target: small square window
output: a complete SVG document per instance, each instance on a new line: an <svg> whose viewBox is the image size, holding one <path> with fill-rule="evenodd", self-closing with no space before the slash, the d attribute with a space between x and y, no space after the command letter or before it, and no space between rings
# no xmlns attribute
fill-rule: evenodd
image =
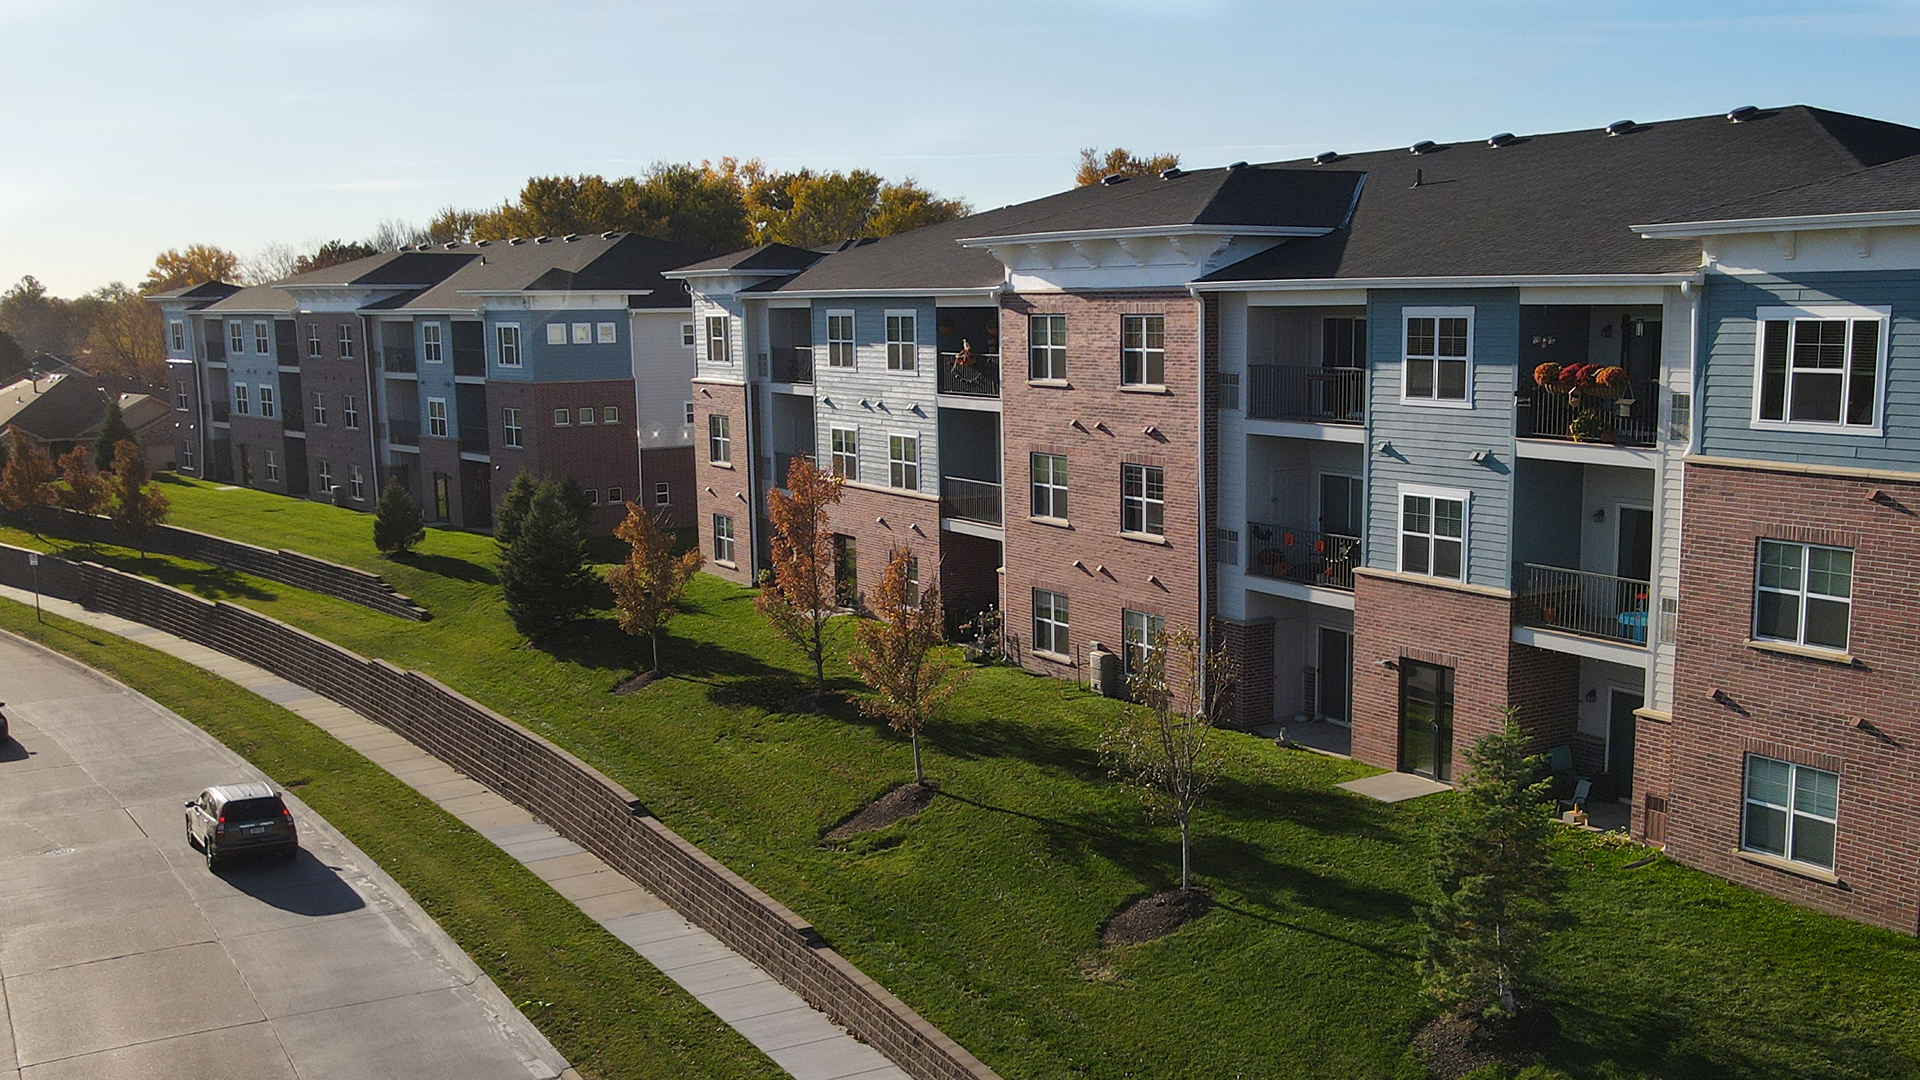
<svg viewBox="0 0 1920 1080"><path fill-rule="evenodd" d="M583 322L572 323L572 344L592 344L592 324Z"/></svg>
<svg viewBox="0 0 1920 1080"><path fill-rule="evenodd" d="M579 408L576 413L577 420L577 424L581 426L592 426L595 422L595 411L593 407L589 406Z"/></svg>
<svg viewBox="0 0 1920 1080"><path fill-rule="evenodd" d="M695 325L691 322L681 323L682 346L688 348L695 348L696 342Z"/></svg>
<svg viewBox="0 0 1920 1080"><path fill-rule="evenodd" d="M607 488L607 496L606 500L608 505L617 506L624 502L622 489L617 486Z"/></svg>
<svg viewBox="0 0 1920 1080"><path fill-rule="evenodd" d="M596 506L601 505L601 498L599 489L595 488L585 488L585 492L589 505Z"/></svg>
<svg viewBox="0 0 1920 1080"><path fill-rule="evenodd" d="M558 408L553 411L553 425L557 427L566 426L570 426L571 422L571 410L563 408Z"/></svg>
<svg viewBox="0 0 1920 1080"><path fill-rule="evenodd" d="M617 424L619 421L619 411L617 407L610 406L606 406L601 409L601 424Z"/></svg>
<svg viewBox="0 0 1920 1080"><path fill-rule="evenodd" d="M616 343L616 322L600 322L595 324L595 332L596 342L600 344L611 344Z"/></svg>
<svg viewBox="0 0 1920 1080"><path fill-rule="evenodd" d="M671 502L671 487L669 482L657 482L655 486L654 499L656 506L669 506Z"/></svg>
<svg viewBox="0 0 1920 1080"><path fill-rule="evenodd" d="M565 345L567 341L567 325L563 323L547 323L546 328L546 345Z"/></svg>
<svg viewBox="0 0 1920 1080"><path fill-rule="evenodd" d="M691 425L696 422L695 402L687 400L684 404L684 424Z"/></svg>

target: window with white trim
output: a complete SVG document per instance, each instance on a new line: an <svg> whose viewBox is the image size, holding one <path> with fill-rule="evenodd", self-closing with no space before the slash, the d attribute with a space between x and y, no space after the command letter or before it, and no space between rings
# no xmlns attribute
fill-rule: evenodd
<svg viewBox="0 0 1920 1080"><path fill-rule="evenodd" d="M428 421L428 433L431 437L448 437L448 415L446 398L429 398L427 403Z"/></svg>
<svg viewBox="0 0 1920 1080"><path fill-rule="evenodd" d="M259 408L259 415L265 418L273 418L277 416L274 386L263 384L258 387Z"/></svg>
<svg viewBox="0 0 1920 1080"><path fill-rule="evenodd" d="M1122 465L1122 531L1128 533L1163 536L1165 531L1164 515L1165 505L1164 472L1162 467L1127 463Z"/></svg>
<svg viewBox="0 0 1920 1080"><path fill-rule="evenodd" d="M250 415L249 393L247 385L242 383L236 383L233 387L234 398L233 413L237 415Z"/></svg>
<svg viewBox="0 0 1920 1080"><path fill-rule="evenodd" d="M826 316L827 338L827 359L829 367L852 369L855 365L855 313L850 310L840 311L829 311Z"/></svg>
<svg viewBox="0 0 1920 1080"><path fill-rule="evenodd" d="M1839 775L1834 772L1751 754L1747 755L1745 765L1742 832L1742 849L1831 870L1834 866Z"/></svg>
<svg viewBox="0 0 1920 1080"><path fill-rule="evenodd" d="M184 330L184 325L182 321L176 320L170 320L168 324L170 348L175 353L185 352Z"/></svg>
<svg viewBox="0 0 1920 1080"><path fill-rule="evenodd" d="M885 314L886 333L887 369L894 371L914 371L917 365L916 326L916 313L905 311L890 311Z"/></svg>
<svg viewBox="0 0 1920 1080"><path fill-rule="evenodd" d="M189 385L184 381L180 381L175 384L176 388L174 402L176 411L190 411L190 401L187 386Z"/></svg>
<svg viewBox="0 0 1920 1080"><path fill-rule="evenodd" d="M892 434L889 438L889 483L894 489L919 490L918 449L919 440L917 436Z"/></svg>
<svg viewBox="0 0 1920 1080"><path fill-rule="evenodd" d="M342 414L343 424L346 429L355 430L359 429L359 417L356 401L352 395L342 397Z"/></svg>
<svg viewBox="0 0 1920 1080"><path fill-rule="evenodd" d="M1785 541L1759 540L1754 623L1754 637L1845 652L1849 642L1854 553L1847 549Z"/></svg>
<svg viewBox="0 0 1920 1080"><path fill-rule="evenodd" d="M1240 539L1239 531L1234 529L1216 528L1218 558L1223 565L1238 566L1240 561L1239 553Z"/></svg>
<svg viewBox="0 0 1920 1080"><path fill-rule="evenodd" d="M194 457L192 440L188 439L181 444L181 450L179 458L181 466L184 470L194 471Z"/></svg>
<svg viewBox="0 0 1920 1080"><path fill-rule="evenodd" d="M239 320L228 321L229 352L236 355L243 353L245 341L243 324Z"/></svg>
<svg viewBox="0 0 1920 1080"><path fill-rule="evenodd" d="M579 426L591 426L595 424L595 411L594 407L589 406L576 409L576 421Z"/></svg>
<svg viewBox="0 0 1920 1080"><path fill-rule="evenodd" d="M730 565L734 563L735 548L734 519L729 515L715 513L712 517L713 555L714 561Z"/></svg>
<svg viewBox="0 0 1920 1080"><path fill-rule="evenodd" d="M327 426L327 411L323 393L315 390L312 395L312 420L315 425L321 427Z"/></svg>
<svg viewBox="0 0 1920 1080"><path fill-rule="evenodd" d="M1122 317L1121 385L1161 386L1165 384L1165 358L1164 315L1126 315Z"/></svg>
<svg viewBox="0 0 1920 1080"><path fill-rule="evenodd" d="M1471 347L1473 312L1472 308L1408 308L1403 311L1404 329L1402 400L1411 403L1435 403L1470 404Z"/></svg>
<svg viewBox="0 0 1920 1080"><path fill-rule="evenodd" d="M520 329L517 324L501 324L496 326L497 362L500 367L520 367L522 362L521 355Z"/></svg>
<svg viewBox="0 0 1920 1080"><path fill-rule="evenodd" d="M601 498L599 489L595 488L584 489L588 504L592 506L597 506L601 504Z"/></svg>
<svg viewBox="0 0 1920 1080"><path fill-rule="evenodd" d="M684 424L691 426L696 422L696 416L695 403L687 400L684 404Z"/></svg>
<svg viewBox="0 0 1920 1080"><path fill-rule="evenodd" d="M1127 674L1138 672L1152 653L1160 649L1165 628L1163 617L1133 610L1123 609L1123 657L1124 669Z"/></svg>
<svg viewBox="0 0 1920 1080"><path fill-rule="evenodd" d="M503 434L503 445L508 448L519 448L523 447L520 409L512 407L503 407L502 412Z"/></svg>
<svg viewBox="0 0 1920 1080"><path fill-rule="evenodd" d="M709 414L708 420L709 436L709 462L714 463L731 463L730 417L724 414Z"/></svg>
<svg viewBox="0 0 1920 1080"><path fill-rule="evenodd" d="M322 494L328 493L332 485L332 476L330 463L325 459L320 459L317 464L317 476L319 489Z"/></svg>
<svg viewBox="0 0 1920 1080"><path fill-rule="evenodd" d="M364 501L365 495L364 480L361 466L353 464L350 468L349 485L349 494L351 499L357 501Z"/></svg>
<svg viewBox="0 0 1920 1080"><path fill-rule="evenodd" d="M350 326L344 323L339 325L338 330L337 349L338 359L353 359L355 355L353 339Z"/></svg>
<svg viewBox="0 0 1920 1080"><path fill-rule="evenodd" d="M277 451L267 448L264 452L264 462L265 480L272 482L277 482L279 478Z"/></svg>
<svg viewBox="0 0 1920 1080"><path fill-rule="evenodd" d="M730 344L730 317L723 315L706 317L707 358L710 364L730 364L732 359Z"/></svg>
<svg viewBox="0 0 1920 1080"><path fill-rule="evenodd" d="M253 333L256 353L260 355L267 355L271 352L270 325L267 321L254 321L253 326Z"/></svg>
<svg viewBox="0 0 1920 1080"><path fill-rule="evenodd" d="M1038 314L1029 316L1029 378L1033 380L1066 380L1067 374L1066 333L1066 316L1062 314Z"/></svg>
<svg viewBox="0 0 1920 1080"><path fill-rule="evenodd" d="M906 605L908 608L917 609L920 603L921 587L917 557L910 555L905 559L903 581Z"/></svg>
<svg viewBox="0 0 1920 1080"><path fill-rule="evenodd" d="M682 346L686 348L694 348L696 344L695 324L691 322L681 323Z"/></svg>
<svg viewBox="0 0 1920 1080"><path fill-rule="evenodd" d="M1405 487L1400 488L1399 567L1401 572L1455 580L1465 580L1466 509L1469 496L1465 491Z"/></svg>
<svg viewBox="0 0 1920 1080"><path fill-rule="evenodd" d="M604 406L601 410L601 423L604 425L615 424L619 423L619 409L614 406Z"/></svg>
<svg viewBox="0 0 1920 1080"><path fill-rule="evenodd" d="M613 344L617 342L616 323L612 322L597 322L595 326L596 344Z"/></svg>
<svg viewBox="0 0 1920 1080"><path fill-rule="evenodd" d="M553 425L557 427L570 426L572 421L572 414L570 409L564 408L557 408L553 410Z"/></svg>
<svg viewBox="0 0 1920 1080"><path fill-rule="evenodd" d="M1031 487L1031 512L1034 517L1064 521L1068 520L1068 458L1061 454L1033 453L1030 457Z"/></svg>
<svg viewBox="0 0 1920 1080"><path fill-rule="evenodd" d="M592 323L582 322L571 323L572 335L572 343L580 345L591 344L593 339Z"/></svg>
<svg viewBox="0 0 1920 1080"><path fill-rule="evenodd" d="M613 506L619 506L624 502L624 498L622 488L618 486L612 486L607 489L607 504Z"/></svg>
<svg viewBox="0 0 1920 1080"><path fill-rule="evenodd" d="M545 328L545 341L548 346L561 346L567 344L567 324L559 322L549 322Z"/></svg>
<svg viewBox="0 0 1920 1080"><path fill-rule="evenodd" d="M1772 309L1760 309L1756 363L1755 424L1845 432L1870 433L1879 429L1888 318L1880 310L1851 308Z"/></svg>
<svg viewBox="0 0 1920 1080"><path fill-rule="evenodd" d="M422 324L422 333L423 361L430 363L442 363L442 350L441 327L439 323L430 323Z"/></svg>
<svg viewBox="0 0 1920 1080"><path fill-rule="evenodd" d="M669 482L657 482L655 486L654 499L655 505L663 507L671 505L671 487Z"/></svg>
<svg viewBox="0 0 1920 1080"><path fill-rule="evenodd" d="M1218 378L1219 396L1219 409L1224 410L1238 410L1240 406L1240 374L1236 372L1221 372Z"/></svg>
<svg viewBox="0 0 1920 1080"><path fill-rule="evenodd" d="M1062 657L1070 657L1068 599L1066 594L1036 588L1033 592L1033 647L1035 651Z"/></svg>
<svg viewBox="0 0 1920 1080"><path fill-rule="evenodd" d="M315 322L308 322L307 327L307 356L312 359L320 359L323 355L323 344L319 324Z"/></svg>
<svg viewBox="0 0 1920 1080"><path fill-rule="evenodd" d="M859 463L858 430L854 428L832 427L830 431L830 469L835 474L849 480L859 481Z"/></svg>

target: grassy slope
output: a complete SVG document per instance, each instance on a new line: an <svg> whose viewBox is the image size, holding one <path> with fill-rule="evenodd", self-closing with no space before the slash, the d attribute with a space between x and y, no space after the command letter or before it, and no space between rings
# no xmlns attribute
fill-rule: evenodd
<svg viewBox="0 0 1920 1080"><path fill-rule="evenodd" d="M930 735L930 769L948 793L917 820L836 851L819 845L820 832L907 773L905 741L855 716L789 715L781 706L804 688L800 659L752 615L750 593L701 577L668 638L666 660L678 676L623 699L605 692L632 671L639 651L605 618L540 651L523 646L499 610L487 538L436 530L410 565L375 558L368 517L260 493L171 485L177 523L375 569L436 613L433 623L412 624L308 597L236 598L356 649L430 672L552 737L624 782L668 823L819 925L839 949L1007 1076L1383 1076L1412 1074L1402 1047L1425 1013L1411 971L1413 906L1425 896L1424 856L1440 799L1384 807L1331 789L1365 768L1228 735L1230 769L1200 819L1195 866L1224 909L1168 941L1114 953L1097 947L1098 923L1128 897L1164 887L1177 863L1172 830L1143 820L1137 804L1107 783L1091 748L1108 702L1011 669L979 669ZM1577 927L1557 939L1550 970L1566 1031L1551 1057L1574 1076L1879 1077L1920 1073L1920 947L1911 939L1809 914L1673 865L1622 871L1636 854L1568 838Z"/></svg>
<svg viewBox="0 0 1920 1080"><path fill-rule="evenodd" d="M628 948L501 850L412 789L291 712L169 655L52 615L40 624L26 606L0 601L0 627L67 654L130 685L214 735L304 800L374 859L420 903L581 1072L589 1077L661 1080L668 1077L774 1078L784 1073Z"/></svg>

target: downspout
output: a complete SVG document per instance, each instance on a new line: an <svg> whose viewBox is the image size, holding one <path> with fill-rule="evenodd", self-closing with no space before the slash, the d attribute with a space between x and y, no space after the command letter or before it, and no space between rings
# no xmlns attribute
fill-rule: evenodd
<svg viewBox="0 0 1920 1080"><path fill-rule="evenodd" d="M1213 554L1210 540L1215 530L1208 498L1206 447L1208 414L1207 401L1207 342L1206 331L1207 303L1197 287L1189 284L1188 289L1198 307L1196 340L1197 348L1196 410L1198 419L1196 455L1198 466L1197 501L1200 530L1198 541L1198 625L1196 629L1201 658L1210 655L1211 642L1208 584ZM1203 666L1201 691L1203 703L1207 696Z"/></svg>
<svg viewBox="0 0 1920 1080"><path fill-rule="evenodd" d="M1701 361L1699 337L1701 326L1700 310L1704 302L1706 272L1703 270L1696 278L1681 282L1681 292L1691 300L1689 308L1689 362L1690 366L1689 381L1690 389L1688 454L1693 455L1701 454L1703 447L1703 414L1702 393L1704 373Z"/></svg>
<svg viewBox="0 0 1920 1080"><path fill-rule="evenodd" d="M361 323L367 381L367 400L368 434L372 465L370 478L372 485L370 500L376 507L380 496L381 475L384 463L381 459L379 431L383 415L383 396L384 386L375 367L375 350L371 319L363 313L356 313Z"/></svg>

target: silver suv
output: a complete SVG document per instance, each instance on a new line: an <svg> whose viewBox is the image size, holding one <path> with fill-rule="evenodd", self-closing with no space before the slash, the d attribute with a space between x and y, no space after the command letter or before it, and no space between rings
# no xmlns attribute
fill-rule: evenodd
<svg viewBox="0 0 1920 1080"><path fill-rule="evenodd" d="M292 817L278 792L264 783L243 783L210 787L184 806L188 843L204 852L210 871L230 856L254 852L276 852L291 861L298 852L298 834Z"/></svg>

